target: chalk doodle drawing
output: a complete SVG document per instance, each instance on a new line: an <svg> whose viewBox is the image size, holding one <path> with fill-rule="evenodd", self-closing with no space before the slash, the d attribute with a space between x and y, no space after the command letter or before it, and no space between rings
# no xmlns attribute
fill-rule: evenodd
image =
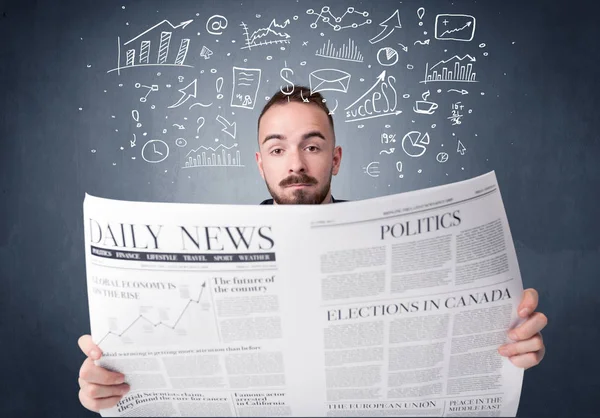
<svg viewBox="0 0 600 418"><path fill-rule="evenodd" d="M405 176L402 173L403 169L403 165L402 161L398 161L397 163L396 161L396 169L400 174L399 173L399 178L403 178Z"/></svg>
<svg viewBox="0 0 600 418"><path fill-rule="evenodd" d="M377 59L380 65L385 66L392 66L397 63L399 58L398 53L396 50L390 47L384 47L379 50L377 54Z"/></svg>
<svg viewBox="0 0 600 418"><path fill-rule="evenodd" d="M402 44L403 43L398 43L398 46L399 44L402 48L402 49L404 52L408 52L408 47Z"/></svg>
<svg viewBox="0 0 600 418"><path fill-rule="evenodd" d="M174 127L175 127L179 130L185 130L185 126L183 125L174 123L174 124L171 125Z"/></svg>
<svg viewBox="0 0 600 418"><path fill-rule="evenodd" d="M464 115L461 113L464 108L464 104L463 106L461 102L452 103L451 116L446 119L448 119L452 122L452 126L458 125L462 124L462 119Z"/></svg>
<svg viewBox="0 0 600 418"><path fill-rule="evenodd" d="M473 63L476 62L476 58L468 54L461 58L457 55L456 55L449 59L441 61L429 68L429 63L426 64L425 79L419 83L438 82L462 82L473 83L477 82L476 78L476 74L473 70ZM462 65L465 60L469 61L467 65Z"/></svg>
<svg viewBox="0 0 600 418"><path fill-rule="evenodd" d="M287 61L284 61L284 65L285 67L280 70L280 76L287 85L285 90L283 86L280 86L280 90L282 94L288 96L288 102L289 100L289 96L293 93L295 86L293 82L289 80L290 76L291 75L295 74L293 70L289 68L287 68Z"/></svg>
<svg viewBox="0 0 600 418"><path fill-rule="evenodd" d="M216 83L215 81L217 94L217 99L221 99L224 97L222 93L221 92L224 80L224 78L223 77L219 77L218 79L217 77Z"/></svg>
<svg viewBox="0 0 600 418"><path fill-rule="evenodd" d="M422 100L415 102L415 106L413 108L414 112L420 114L432 115L438 107L438 104L427 100L430 94L429 90L422 94Z"/></svg>
<svg viewBox="0 0 600 418"><path fill-rule="evenodd" d="M351 76L349 73L336 69L322 69L311 72L309 75L309 81L311 92L311 94L323 91L336 91L344 93L348 92Z"/></svg>
<svg viewBox="0 0 600 418"><path fill-rule="evenodd" d="M117 38L118 50L118 54L117 67L107 71L107 73L115 71L120 75L121 70L131 68L146 66L160 66L193 67L184 63L186 59L190 44L190 38L182 38L176 53L170 55L172 37L175 30L179 33L189 25L194 19L185 21L176 26L166 19L160 22L144 32L121 45L120 37ZM152 42L154 38L159 39L158 44L158 48L155 52L152 48ZM126 48L126 50L123 58L121 48ZM139 51L135 49L139 44Z"/></svg>
<svg viewBox="0 0 600 418"><path fill-rule="evenodd" d="M275 44L290 43L290 35L287 33L282 31L290 22L288 18L281 26L277 24L275 19L273 19L267 28L260 28L251 34L248 32L248 26L243 22L239 25L243 28L245 37L245 46L241 47L241 49L246 49L250 50L255 47L270 45Z"/></svg>
<svg viewBox="0 0 600 418"><path fill-rule="evenodd" d="M404 136L402 142L402 147L405 153L410 157L416 158L421 156L427 151L427 147L430 143L430 138L428 133L422 134L418 131L411 131Z"/></svg>
<svg viewBox="0 0 600 418"><path fill-rule="evenodd" d="M187 141L183 138L177 138L175 142L176 146L183 148L183 147L187 146Z"/></svg>
<svg viewBox="0 0 600 418"><path fill-rule="evenodd" d="M450 89L446 91L448 92L452 92L461 93L459 94L464 95L469 94L469 92L467 90L463 89L459 90L455 89Z"/></svg>
<svg viewBox="0 0 600 418"><path fill-rule="evenodd" d="M422 20L425 14L425 8L421 7L417 10L417 16L420 21L419 22L419 26L423 26L423 24Z"/></svg>
<svg viewBox="0 0 600 418"><path fill-rule="evenodd" d="M182 96L177 102L167 108L173 109L180 106L187 101L191 97L196 98L197 94L197 78L193 81L183 88L178 90L181 94L182 92Z"/></svg>
<svg viewBox="0 0 600 418"><path fill-rule="evenodd" d="M228 20L224 16L220 15L213 15L207 20L206 27L207 32L213 35L221 35L223 30L227 28L228 24Z"/></svg>
<svg viewBox="0 0 600 418"><path fill-rule="evenodd" d="M466 148L460 140L458 140L457 149L457 153L459 153L464 156L464 155L467 150Z"/></svg>
<svg viewBox="0 0 600 418"><path fill-rule="evenodd" d="M381 143L384 144L395 143L396 141L396 134L391 134L383 133L381 136Z"/></svg>
<svg viewBox="0 0 600 418"><path fill-rule="evenodd" d="M379 34L373 38L368 41L372 44L377 43L385 39L393 33L395 29L401 29L402 27L400 19L399 10L397 10L384 21L379 24L383 28Z"/></svg>
<svg viewBox="0 0 600 418"><path fill-rule="evenodd" d="M223 128L221 131L227 134L233 138L235 141L236 137L236 122L230 123L227 119L220 115L218 115L216 119L222 126L223 124Z"/></svg>
<svg viewBox="0 0 600 418"><path fill-rule="evenodd" d="M169 147L164 141L160 140L149 140L143 147L141 153L142 157L146 162L153 163L159 163L163 161L168 157L169 153Z"/></svg>
<svg viewBox="0 0 600 418"><path fill-rule="evenodd" d="M135 88L140 89L138 88L144 87L142 88L147 88L148 90L145 96L140 97L140 102L144 103L147 101L147 97L149 96L151 92L159 91L159 86L157 85L150 85L152 86L143 85L139 83L135 83Z"/></svg>
<svg viewBox="0 0 600 418"><path fill-rule="evenodd" d="M476 25L476 21L475 16L459 14L441 14L436 16L435 29L435 39L440 40L450 40L468 42L472 41L474 37Z"/></svg>
<svg viewBox="0 0 600 418"><path fill-rule="evenodd" d="M371 177L375 178L379 177L380 173L380 169L379 165L380 163L376 161L370 163L365 167L363 167L363 172Z"/></svg>
<svg viewBox="0 0 600 418"><path fill-rule="evenodd" d="M233 148L237 148L238 143L228 147L228 146L222 144L214 148L212 147L201 146L188 152L184 168L217 167L245 167L241 163L241 158L240 151L236 149L234 153Z"/></svg>
<svg viewBox="0 0 600 418"><path fill-rule="evenodd" d="M349 38L347 43L336 49L334 45L329 39L326 44L324 44L322 48L316 51L315 55L321 57L347 61L357 62L361 63L364 62L364 58L358 48L359 47L355 45L354 41Z"/></svg>
<svg viewBox="0 0 600 418"><path fill-rule="evenodd" d="M372 23L372 19L367 19L363 22L359 24L353 23L349 25L343 26L340 25L344 19L348 15L356 14L365 17L369 16L369 12L362 12L356 11L354 7L348 7L345 13L341 16L337 17L332 14L329 6L324 6L319 13L315 13L314 9L309 9L305 12L309 15L317 15L316 21L309 26L313 29L317 29L319 20L320 20L324 23L329 24L335 31L339 31L345 29L351 28L355 28ZM336 23L334 24L332 23L332 19ZM330 16L324 16L328 14Z"/></svg>
<svg viewBox="0 0 600 418"><path fill-rule="evenodd" d="M233 107L239 107L252 110L255 107L256 99L260 85L261 79L261 69L256 69L237 67L233 67L233 85L230 105Z"/></svg>
<svg viewBox="0 0 600 418"><path fill-rule="evenodd" d="M381 154L385 154L389 155L391 154L395 151L395 147L394 149L393 147L388 150L381 150L380 152L380 156Z"/></svg>
<svg viewBox="0 0 600 418"><path fill-rule="evenodd" d="M200 53L200 57L202 57L206 60L210 58L211 55L213 55L213 51L208 48L209 47L203 46Z"/></svg>
<svg viewBox="0 0 600 418"><path fill-rule="evenodd" d="M386 77L386 71L383 71L377 78L377 80L370 89L361 96L354 102L346 108L346 122L352 122L382 117L386 116L399 115L403 111L397 110L398 100L397 93L394 87L395 77L391 76ZM378 107L379 103L381 101L381 107Z"/></svg>
<svg viewBox="0 0 600 418"><path fill-rule="evenodd" d="M133 111L132 109L132 117L137 124L136 125L137 128L143 127L139 120L139 111L134 109Z"/></svg>
<svg viewBox="0 0 600 418"><path fill-rule="evenodd" d="M449 157L448 153L444 152L441 152L437 154L436 159L439 163L444 163L448 161Z"/></svg>
<svg viewBox="0 0 600 418"><path fill-rule="evenodd" d="M430 39L426 39L425 41L418 40L414 42L414 45L430 45Z"/></svg>
<svg viewBox="0 0 600 418"><path fill-rule="evenodd" d="M130 148L132 148L136 146L136 143L137 139L136 134L133 134L134 139L132 140L130 140Z"/></svg>
<svg viewBox="0 0 600 418"><path fill-rule="evenodd" d="M336 103L334 108L330 110L328 114L330 115L334 115L335 114L335 110L337 110L339 104L337 99L336 98Z"/></svg>

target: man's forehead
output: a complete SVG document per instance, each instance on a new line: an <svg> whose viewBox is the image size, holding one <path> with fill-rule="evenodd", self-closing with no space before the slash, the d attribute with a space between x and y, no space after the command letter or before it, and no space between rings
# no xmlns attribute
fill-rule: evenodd
<svg viewBox="0 0 600 418"><path fill-rule="evenodd" d="M259 126L259 135L261 138L270 134L284 134L287 132L296 135L302 135L306 132L313 130L318 130L325 136L332 134L329 120L324 111L313 104L295 103L287 104L278 104L274 105L265 112L260 121Z"/></svg>

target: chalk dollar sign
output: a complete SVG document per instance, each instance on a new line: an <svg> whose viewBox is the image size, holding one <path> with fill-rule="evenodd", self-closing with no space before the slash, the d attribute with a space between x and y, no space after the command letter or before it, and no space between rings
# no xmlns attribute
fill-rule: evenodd
<svg viewBox="0 0 600 418"><path fill-rule="evenodd" d="M287 75L289 74L293 75L294 73L292 69L285 67L280 70L280 75L283 80L284 81L288 84L286 90L285 88L285 91L283 86L280 87L280 91L284 94L286 95L290 95L293 93L294 89L294 83L287 78L291 76ZM287 66L287 62L285 65Z"/></svg>

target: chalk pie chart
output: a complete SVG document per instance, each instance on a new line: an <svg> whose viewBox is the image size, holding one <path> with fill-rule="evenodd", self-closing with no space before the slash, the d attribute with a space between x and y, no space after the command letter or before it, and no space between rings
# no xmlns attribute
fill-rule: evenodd
<svg viewBox="0 0 600 418"><path fill-rule="evenodd" d="M404 136L402 142L402 147L405 153L409 156L414 158L422 156L425 153L430 142L430 139L428 133L422 134L418 131L411 131Z"/></svg>

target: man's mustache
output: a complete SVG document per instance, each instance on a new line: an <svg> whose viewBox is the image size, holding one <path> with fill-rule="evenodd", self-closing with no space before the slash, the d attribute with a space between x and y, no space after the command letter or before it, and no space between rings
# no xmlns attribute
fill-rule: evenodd
<svg viewBox="0 0 600 418"><path fill-rule="evenodd" d="M306 174L302 174L298 176L290 176L285 179L281 181L279 185L282 187L285 187L290 186L296 184L307 184L309 185L318 183L317 179L314 178Z"/></svg>

